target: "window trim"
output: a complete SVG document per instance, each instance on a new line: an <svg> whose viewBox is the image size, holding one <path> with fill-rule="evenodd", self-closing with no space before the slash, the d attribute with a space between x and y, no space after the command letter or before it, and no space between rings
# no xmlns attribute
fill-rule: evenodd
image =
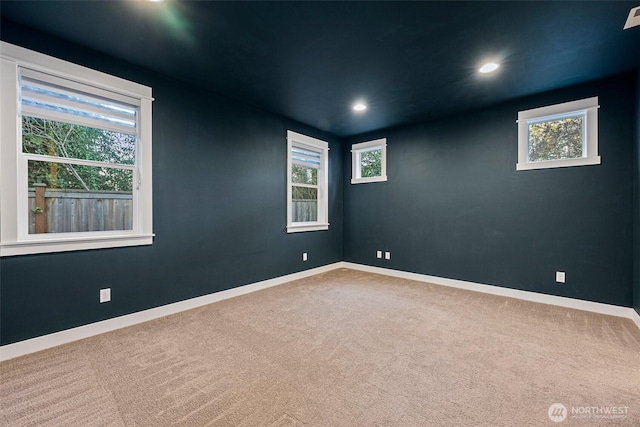
<svg viewBox="0 0 640 427"><path fill-rule="evenodd" d="M518 112L518 162L515 170L528 170L593 165L601 164L601 158L598 154L598 96L523 111ZM579 114L583 115L585 122L586 141L583 146L587 156L577 158L532 162L528 161L528 123L544 121L555 117L571 114Z"/></svg>
<svg viewBox="0 0 640 427"><path fill-rule="evenodd" d="M352 157L352 175L351 184L369 183L376 182L383 182L387 181L386 165L387 159L386 146L387 148L386 138L382 138L375 140L353 144L351 149ZM379 148L382 150L381 165L381 175L374 177L361 177L360 153L368 151L373 151Z"/></svg>
<svg viewBox="0 0 640 427"><path fill-rule="evenodd" d="M292 131L288 129L287 137L287 233L328 230L329 225L328 218L328 156L329 148L327 142ZM309 222L292 222L292 178L291 174L292 164L292 158L291 153L294 146L299 148L316 152L320 154L320 166L318 169L318 196L317 221Z"/></svg>
<svg viewBox="0 0 640 427"><path fill-rule="evenodd" d="M0 124L1 129L0 158L0 257L31 254L144 245L153 244L152 203L152 120L151 116L152 100L152 88L4 42L0 42L0 88L2 92ZM44 234L40 235L28 234L28 222L24 216L26 201L24 196L28 184L24 172L28 158L22 152L19 86L20 68L32 70L93 87L97 90L133 98L140 101L134 177L134 214L132 230Z"/></svg>

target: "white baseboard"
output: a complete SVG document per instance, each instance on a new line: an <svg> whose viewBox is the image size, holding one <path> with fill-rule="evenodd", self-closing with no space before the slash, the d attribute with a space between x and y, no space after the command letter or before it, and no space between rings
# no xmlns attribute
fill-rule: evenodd
<svg viewBox="0 0 640 427"><path fill-rule="evenodd" d="M576 299L507 288L459 280L402 271L347 262L343 262L343 267L362 271L434 284L503 296L529 301L598 313L631 319L640 329L640 315L632 308L613 305Z"/></svg>
<svg viewBox="0 0 640 427"><path fill-rule="evenodd" d="M332 264L246 285L231 289L122 316L10 344L0 347L0 361L6 360L115 330L227 299L340 268L346 268L423 282L510 297L523 300L588 311L620 317L631 318L640 329L640 315L632 308L548 295L453 279L444 278L346 262L337 262Z"/></svg>
<svg viewBox="0 0 640 427"><path fill-rule="evenodd" d="M635 309L631 309L633 310L630 317L638 327L639 329L640 327L640 315Z"/></svg>
<svg viewBox="0 0 640 427"><path fill-rule="evenodd" d="M336 269L342 267L342 261L332 264L242 286L146 310L73 328L58 332L6 345L0 347L0 362L31 353L115 330L180 312L210 304L219 301L253 292Z"/></svg>

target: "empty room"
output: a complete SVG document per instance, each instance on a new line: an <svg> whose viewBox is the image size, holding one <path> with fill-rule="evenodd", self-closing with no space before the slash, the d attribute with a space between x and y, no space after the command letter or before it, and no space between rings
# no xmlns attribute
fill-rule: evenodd
<svg viewBox="0 0 640 427"><path fill-rule="evenodd" d="M0 1L0 426L640 426L640 3L636 1L183 1L179 0L53 1Z"/></svg>

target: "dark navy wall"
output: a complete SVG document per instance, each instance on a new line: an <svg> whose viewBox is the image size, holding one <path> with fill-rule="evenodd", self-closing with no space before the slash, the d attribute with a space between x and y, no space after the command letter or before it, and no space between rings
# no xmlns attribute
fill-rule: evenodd
<svg viewBox="0 0 640 427"><path fill-rule="evenodd" d="M636 121L636 133L635 178L634 205L634 261L634 308L640 315L640 67L637 72Z"/></svg>
<svg viewBox="0 0 640 427"><path fill-rule="evenodd" d="M558 90L437 121L367 134L346 140L344 145L345 261L431 275L626 306L632 306L633 160L637 118L635 97L637 81L635 73L589 84ZM599 95L599 140L602 165L527 171L516 171L517 153L517 111ZM388 182L350 185L350 144L387 137ZM555 271L566 271L566 285L555 284ZM375 259L376 250L391 251L391 261Z"/></svg>
<svg viewBox="0 0 640 427"><path fill-rule="evenodd" d="M338 139L319 131L249 107L234 103L192 86L132 67L82 48L27 31L3 22L2 33L3 40L153 87L153 200L155 243L149 246L1 258L1 345L238 286L340 261L342 256L342 151ZM326 231L286 234L286 133L288 129L329 141L330 230ZM99 288L112 287L112 302L98 304ZM302 263L302 251L308 252L309 260Z"/></svg>
<svg viewBox="0 0 640 427"><path fill-rule="evenodd" d="M634 305L640 313L640 233L638 188L640 177L640 72L530 97L433 122L387 130L340 141L330 135L214 95L197 88L24 29L2 22L3 40L151 86L154 91L153 143L155 242L152 246L0 258L0 341L2 345L342 260L626 306ZM517 111L596 95L600 97L600 166L517 172ZM285 234L286 133L287 128L330 142L330 231ZM350 143L388 137L388 183L350 185ZM112 287L113 301L98 305L98 289ZM554 280L555 270L567 271L567 284L558 286ZM375 250L392 251L391 261L376 260ZM309 262L301 262L301 252L309 252Z"/></svg>

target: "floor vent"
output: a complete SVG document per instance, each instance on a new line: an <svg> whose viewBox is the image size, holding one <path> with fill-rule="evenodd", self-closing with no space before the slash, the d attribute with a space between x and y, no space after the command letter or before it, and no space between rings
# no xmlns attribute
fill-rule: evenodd
<svg viewBox="0 0 640 427"><path fill-rule="evenodd" d="M633 8L632 8L628 16L624 29L627 29L635 26L639 26L640 24L640 6L637 7Z"/></svg>

